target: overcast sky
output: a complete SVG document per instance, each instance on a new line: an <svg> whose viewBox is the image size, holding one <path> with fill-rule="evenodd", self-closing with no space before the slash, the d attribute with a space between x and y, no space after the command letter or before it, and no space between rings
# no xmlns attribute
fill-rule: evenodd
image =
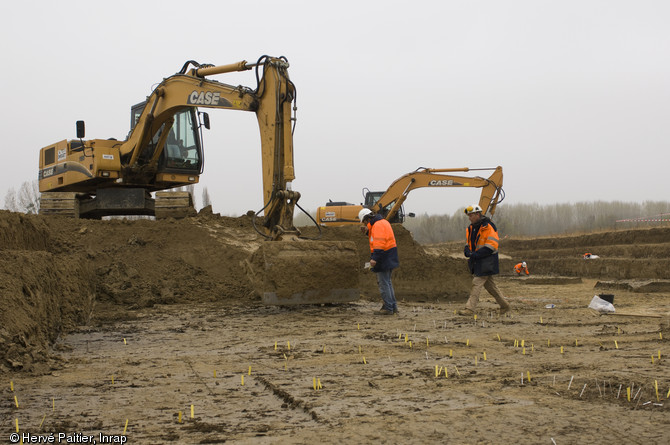
<svg viewBox="0 0 670 445"><path fill-rule="evenodd" d="M7 190L37 178L39 149L59 140L75 138L75 120L86 120L87 138L126 138L131 105L143 101L157 83L180 70L186 60L219 65L245 60L255 62L261 55L286 56L291 64L289 73L298 90L298 119L294 140L296 177L293 188L302 193L301 206L312 211L329 199L361 203L361 189L384 190L395 179L419 167L442 168L504 166L505 204L668 200L670 119L670 4L667 0L455 1L224 1L23 1L2 3L2 111L3 157L0 196L3 201ZM254 114L224 110L209 110L213 129L205 133L206 166L195 195L198 203L205 185L217 213L235 215L262 208L260 141ZM448 214L479 199L479 189L414 190L405 204L406 212ZM215 77L225 83L256 87L253 71Z"/></svg>

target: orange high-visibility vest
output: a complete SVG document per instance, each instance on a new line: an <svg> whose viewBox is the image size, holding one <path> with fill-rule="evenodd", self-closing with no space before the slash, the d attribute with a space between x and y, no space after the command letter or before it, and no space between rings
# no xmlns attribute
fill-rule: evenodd
<svg viewBox="0 0 670 445"><path fill-rule="evenodd" d="M376 221L374 225L368 224L369 243L371 252L378 250L387 251L395 247L397 247L395 237L390 223L387 220L383 219L382 220Z"/></svg>

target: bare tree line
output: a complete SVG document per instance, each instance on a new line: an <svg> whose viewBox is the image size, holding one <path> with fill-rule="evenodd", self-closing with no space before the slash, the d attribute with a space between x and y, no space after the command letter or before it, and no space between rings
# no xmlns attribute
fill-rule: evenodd
<svg viewBox="0 0 670 445"><path fill-rule="evenodd" d="M500 236L533 237L550 235L623 229L664 225L670 227L670 201L646 201L641 203L621 202L590 201L584 202L540 205L536 203L524 204L500 205L492 219L496 225ZM469 223L462 211L458 211L451 215L423 215L407 219L404 225L412 234L416 241L423 244L444 242L464 239L466 227Z"/></svg>

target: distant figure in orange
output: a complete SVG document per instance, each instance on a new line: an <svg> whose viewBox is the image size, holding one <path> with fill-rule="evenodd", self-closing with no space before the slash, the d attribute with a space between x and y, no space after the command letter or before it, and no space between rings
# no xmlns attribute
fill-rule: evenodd
<svg viewBox="0 0 670 445"><path fill-rule="evenodd" d="M529 271L526 262L522 262L517 264L514 266L514 271L516 272L517 276L519 276L523 273L524 273L529 276Z"/></svg>
<svg viewBox="0 0 670 445"><path fill-rule="evenodd" d="M598 259L599 257L600 256L590 253L586 253L583 255L583 259Z"/></svg>

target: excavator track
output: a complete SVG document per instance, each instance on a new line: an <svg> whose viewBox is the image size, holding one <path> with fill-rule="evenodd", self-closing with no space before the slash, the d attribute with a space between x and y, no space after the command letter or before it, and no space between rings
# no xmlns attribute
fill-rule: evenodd
<svg viewBox="0 0 670 445"><path fill-rule="evenodd" d="M164 219L172 217L176 219L195 216L197 213L194 208L192 196L190 192L182 192L169 191L165 192L156 192L155 197L155 215L156 219Z"/></svg>
<svg viewBox="0 0 670 445"><path fill-rule="evenodd" d="M57 215L75 218L79 218L79 207L77 197L77 193L71 192L43 192L40 197L40 205L39 214L44 215Z"/></svg>

